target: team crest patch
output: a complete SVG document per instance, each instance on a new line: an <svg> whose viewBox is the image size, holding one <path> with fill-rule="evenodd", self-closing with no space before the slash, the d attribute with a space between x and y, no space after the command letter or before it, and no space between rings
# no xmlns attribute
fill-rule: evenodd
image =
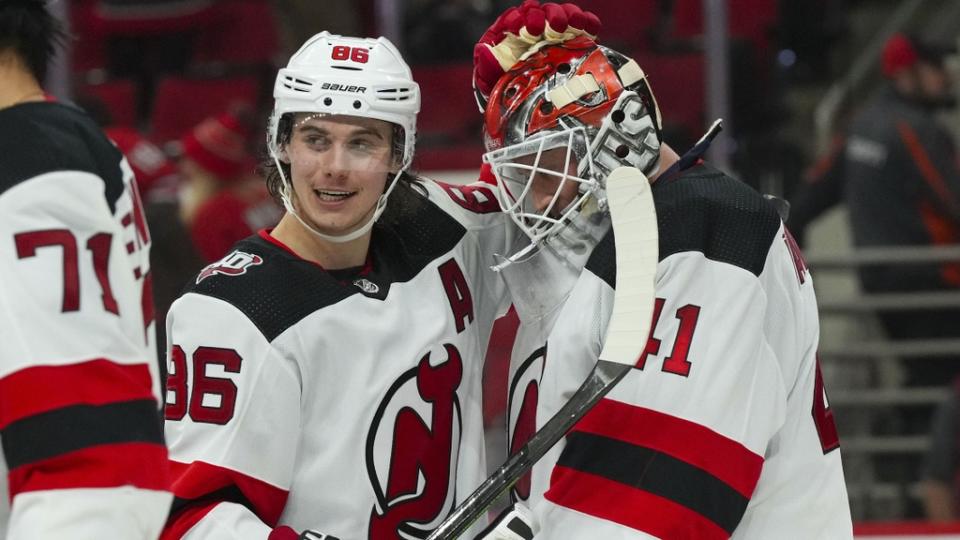
<svg viewBox="0 0 960 540"><path fill-rule="evenodd" d="M379 286L372 282L364 278L361 278L354 281L353 284L359 288L365 293L370 294L377 294L379 291Z"/></svg>
<svg viewBox="0 0 960 540"><path fill-rule="evenodd" d="M260 256L236 250L235 250L221 260L211 264L204 268L197 277L196 282L198 284L205 279L216 274L220 274L228 276L238 276L246 273L248 268L262 264L263 260Z"/></svg>

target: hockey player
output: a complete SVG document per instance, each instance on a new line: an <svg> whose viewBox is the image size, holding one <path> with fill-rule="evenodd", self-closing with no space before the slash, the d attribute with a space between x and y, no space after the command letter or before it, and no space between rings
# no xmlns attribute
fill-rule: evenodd
<svg viewBox="0 0 960 540"><path fill-rule="evenodd" d="M852 529L836 431L817 362L818 320L812 281L799 250L771 205L746 185L702 163L709 136L681 158L662 141L660 113L644 72L633 60L584 38L544 47L518 62L492 86L485 111L486 159L497 177L501 204L532 244L500 265L522 322L512 356L509 415L510 443L514 451L575 392L600 355L614 292L614 245L605 205L604 179L615 167L636 167L651 179L660 235L653 328L645 350L633 370L515 488L514 497L528 502L541 528L541 539L740 538L851 538Z"/></svg>
<svg viewBox="0 0 960 540"><path fill-rule="evenodd" d="M49 59L64 34L41 0L6 0L0 4L0 276L0 430L4 457L2 475L5 496L0 504L0 539L96 538L153 539L159 534L171 502L167 453L162 439L149 260L150 238L131 169L121 154L86 114L73 107L46 100L41 84Z"/></svg>
<svg viewBox="0 0 960 540"><path fill-rule="evenodd" d="M166 435L170 444L176 502L163 538L322 538L324 534L344 540L422 538L486 476L480 397L481 363L494 317L503 307L504 285L488 268L494 252L504 253L509 226L489 185L452 186L413 176L408 170L413 154L420 92L400 54L388 40L341 37L322 32L305 43L276 77L274 111L267 133L272 166L267 182L270 189L287 209L278 226L239 242L225 258L204 268L168 315L169 367Z"/></svg>

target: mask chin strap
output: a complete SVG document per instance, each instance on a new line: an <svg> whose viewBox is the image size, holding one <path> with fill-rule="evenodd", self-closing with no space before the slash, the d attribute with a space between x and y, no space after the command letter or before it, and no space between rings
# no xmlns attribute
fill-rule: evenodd
<svg viewBox="0 0 960 540"><path fill-rule="evenodd" d="M292 201L291 194L293 190L292 182L287 179L275 151L270 147L269 152L276 165L283 183L281 197L285 210L293 216L303 226L313 234L323 240L334 243L346 243L361 237L370 231L376 221L385 210L388 197L398 183L401 175L407 169L405 164L395 175L385 193L379 197L373 214L369 220L360 228L344 235L329 235L321 232L304 220L295 209Z"/></svg>

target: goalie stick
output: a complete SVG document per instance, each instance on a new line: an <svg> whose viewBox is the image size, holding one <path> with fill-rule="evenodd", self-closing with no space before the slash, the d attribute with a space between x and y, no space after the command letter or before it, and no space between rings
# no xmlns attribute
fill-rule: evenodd
<svg viewBox="0 0 960 540"><path fill-rule="evenodd" d="M655 296L654 284L657 264L659 259L657 221L649 180L636 168L622 167L613 171L607 178L606 186L616 249L616 284L613 308L600 357L589 376L567 403L516 453L467 498L428 536L426 540L453 540L464 532L501 494L507 490L568 432L576 423L632 369L645 347L649 335Z"/></svg>

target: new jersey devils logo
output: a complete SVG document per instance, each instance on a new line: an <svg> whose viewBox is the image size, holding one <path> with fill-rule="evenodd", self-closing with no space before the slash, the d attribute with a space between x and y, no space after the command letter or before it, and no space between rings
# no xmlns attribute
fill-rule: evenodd
<svg viewBox="0 0 960 540"><path fill-rule="evenodd" d="M245 274L248 268L254 266L262 264L263 260L260 256L236 250L231 253L222 259L209 265L202 270L196 279L197 284L209 277L216 274L221 274L229 276L235 276Z"/></svg>
<svg viewBox="0 0 960 540"><path fill-rule="evenodd" d="M545 368L546 345L533 352L521 365L514 375L510 385L509 395L508 416L509 450L511 455L519 451L529 440L536 431L536 414L539 397L539 384ZM512 498L516 501L525 501L529 498L531 486L531 474L529 471L516 483L511 491Z"/></svg>
<svg viewBox="0 0 960 540"><path fill-rule="evenodd" d="M459 452L462 427L461 411L456 392L462 380L463 368L460 353L454 345L444 344L447 360L439 363L431 361L431 353L426 354L415 367L403 374L388 391L377 411L367 438L366 451L368 473L377 498L377 506L371 510L369 536L370 540L418 539L425 538L453 508L455 498L456 458Z"/></svg>

